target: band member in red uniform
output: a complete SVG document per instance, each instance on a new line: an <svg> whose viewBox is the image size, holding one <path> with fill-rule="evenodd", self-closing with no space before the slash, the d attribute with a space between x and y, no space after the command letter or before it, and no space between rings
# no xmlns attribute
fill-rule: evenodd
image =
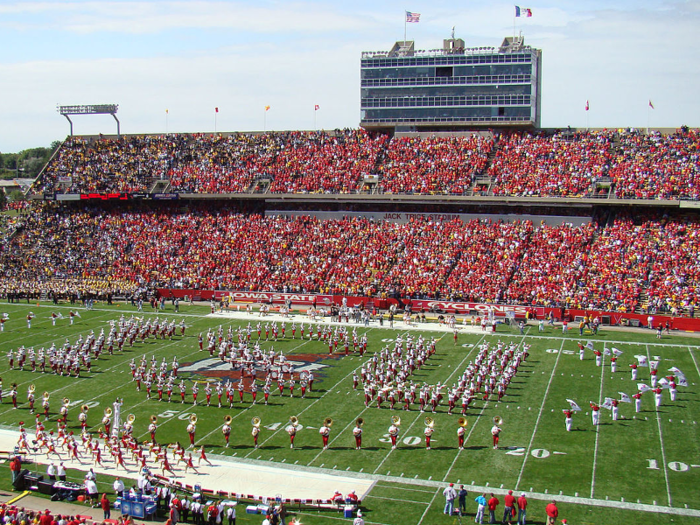
<svg viewBox="0 0 700 525"><path fill-rule="evenodd" d="M500 434L502 430L499 425L500 421L499 422L498 418L494 418L494 424L491 430L491 432L493 439L493 449L498 449L498 446L500 438Z"/></svg>
<svg viewBox="0 0 700 525"><path fill-rule="evenodd" d="M573 412L569 409L564 409L563 412L565 416L565 422L566 432L570 432L572 428L572 423L573 419L572 418Z"/></svg>
<svg viewBox="0 0 700 525"><path fill-rule="evenodd" d="M590 406L592 410L592 422L593 426L598 425L599 421L600 410L600 406L592 402L590 402Z"/></svg>
<svg viewBox="0 0 700 525"><path fill-rule="evenodd" d="M188 432L190 442L190 446L193 447L195 443L195 439L196 427L197 418L194 414L190 417L189 422L186 428L187 434Z"/></svg>
<svg viewBox="0 0 700 525"><path fill-rule="evenodd" d="M389 428L388 431L391 440L392 446L392 450L397 448L397 442L399 435L399 430L398 421L392 418L392 423Z"/></svg>
<svg viewBox="0 0 700 525"><path fill-rule="evenodd" d="M290 448L294 448L294 442L297 431L297 427L298 423L296 418L294 417L290 419L290 423L286 428L286 430L290 437Z"/></svg>
<svg viewBox="0 0 700 525"><path fill-rule="evenodd" d="M224 423L222 427L222 433L225 439L226 443L226 447L229 447L229 443L231 431L231 426L230 424L232 420L231 416L225 416L224 421Z"/></svg>
<svg viewBox="0 0 700 525"><path fill-rule="evenodd" d="M322 438L323 448L324 450L328 449L328 444L330 433L330 425L332 424L332 420L329 418L323 421L323 423L319 430L319 434L320 434Z"/></svg>
<svg viewBox="0 0 700 525"><path fill-rule="evenodd" d="M353 430L353 435L355 439L356 450L361 450L362 438L362 429L363 421L362 417L357 419L355 428Z"/></svg>

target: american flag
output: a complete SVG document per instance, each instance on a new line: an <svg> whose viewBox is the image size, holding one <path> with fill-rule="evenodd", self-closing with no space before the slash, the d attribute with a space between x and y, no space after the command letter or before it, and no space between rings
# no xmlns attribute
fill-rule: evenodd
<svg viewBox="0 0 700 525"><path fill-rule="evenodd" d="M406 22L409 23L418 23L420 20L420 16L422 16L418 13L414 13L407 11L406 12Z"/></svg>

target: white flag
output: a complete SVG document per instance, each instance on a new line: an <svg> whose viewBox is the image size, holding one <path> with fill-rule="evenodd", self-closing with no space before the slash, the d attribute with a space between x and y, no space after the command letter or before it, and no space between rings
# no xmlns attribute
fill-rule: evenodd
<svg viewBox="0 0 700 525"><path fill-rule="evenodd" d="M571 410L575 412L579 412L583 410L579 407L579 406L575 401L570 399L566 399L566 401L570 404Z"/></svg>
<svg viewBox="0 0 700 525"><path fill-rule="evenodd" d="M651 361L650 364L650 369L652 370L656 370L658 369L659 361Z"/></svg>
<svg viewBox="0 0 700 525"><path fill-rule="evenodd" d="M623 354L624 353L615 347L612 347L612 351L614 355L619 356Z"/></svg>
<svg viewBox="0 0 700 525"><path fill-rule="evenodd" d="M647 385L643 383L638 383L638 390L640 393L644 393L647 391L651 390L651 388Z"/></svg>
<svg viewBox="0 0 700 525"><path fill-rule="evenodd" d="M647 360L647 356L643 355L636 355L634 356L638 361L638 366L641 367L647 367L648 365Z"/></svg>
<svg viewBox="0 0 700 525"><path fill-rule="evenodd" d="M586 349L587 348L591 350L594 350L594 345L592 341L588 341L586 345Z"/></svg>
<svg viewBox="0 0 700 525"><path fill-rule="evenodd" d="M612 403L612 398L608 397L606 397L601 407L606 409L611 410L613 406Z"/></svg>
<svg viewBox="0 0 700 525"><path fill-rule="evenodd" d="M682 371L676 367L673 367L669 369L669 371L674 373L674 374L677 379L677 385L687 387L688 385L687 379Z"/></svg>
<svg viewBox="0 0 700 525"><path fill-rule="evenodd" d="M632 401L631 399L626 393L622 392L618 392L620 396L620 402L631 403Z"/></svg>
<svg viewBox="0 0 700 525"><path fill-rule="evenodd" d="M610 356L611 354L611 350L609 348L605 347L604 348L603 354L607 356Z"/></svg>
<svg viewBox="0 0 700 525"><path fill-rule="evenodd" d="M662 386L662 388L669 388L670 386L670 384L667 378L664 377L658 380L658 384Z"/></svg>

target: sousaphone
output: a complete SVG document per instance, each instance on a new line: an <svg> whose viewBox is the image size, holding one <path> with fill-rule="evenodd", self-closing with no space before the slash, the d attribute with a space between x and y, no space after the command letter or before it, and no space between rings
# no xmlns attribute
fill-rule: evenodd
<svg viewBox="0 0 700 525"><path fill-rule="evenodd" d="M398 427L401 423L401 418L398 416L392 416L391 420L392 424Z"/></svg>
<svg viewBox="0 0 700 525"><path fill-rule="evenodd" d="M356 421L356 426L361 427L362 427L364 423L364 419L362 418L358 418Z"/></svg>
<svg viewBox="0 0 700 525"><path fill-rule="evenodd" d="M104 411L104 415L107 417L111 417L112 415L112 409L110 407L106 407Z"/></svg>
<svg viewBox="0 0 700 525"><path fill-rule="evenodd" d="M333 423L333 419L331 418L326 418L323 423L325 425L323 426L331 427Z"/></svg>
<svg viewBox="0 0 700 525"><path fill-rule="evenodd" d="M132 425L134 424L136 417L134 414L129 414L127 417L127 422Z"/></svg>
<svg viewBox="0 0 700 525"><path fill-rule="evenodd" d="M151 423L156 424L157 424L158 419L156 415L151 415L150 418Z"/></svg>
<svg viewBox="0 0 700 525"><path fill-rule="evenodd" d="M36 388L34 384L31 384L28 390L29 390L29 392L33 394L35 392Z"/></svg>
<svg viewBox="0 0 700 525"><path fill-rule="evenodd" d="M230 425L232 421L233 418L229 415L226 415L224 418L224 423L228 425Z"/></svg>
<svg viewBox="0 0 700 525"><path fill-rule="evenodd" d="M191 414L189 418L190 423L192 424L196 424L198 420L197 415L195 414Z"/></svg>
<svg viewBox="0 0 700 525"><path fill-rule="evenodd" d="M503 419L499 416L495 416L493 419L493 423L498 426L502 425L503 423Z"/></svg>
<svg viewBox="0 0 700 525"><path fill-rule="evenodd" d="M291 425L293 426L297 426L299 424L298 419L296 416L291 416L289 420Z"/></svg>
<svg viewBox="0 0 700 525"><path fill-rule="evenodd" d="M461 427L466 427L467 425L467 419L463 417L460 417L458 420L458 425Z"/></svg>
<svg viewBox="0 0 700 525"><path fill-rule="evenodd" d="M260 427L261 423L261 418L256 416L257 417L253 417L251 421L252 426L256 427Z"/></svg>
<svg viewBox="0 0 700 525"><path fill-rule="evenodd" d="M426 427L433 428L435 423L433 418L429 416L427 416L424 421Z"/></svg>
<svg viewBox="0 0 700 525"><path fill-rule="evenodd" d="M64 406L68 407L69 404L70 406L70 399L68 398L63 398L62 403Z"/></svg>
<svg viewBox="0 0 700 525"><path fill-rule="evenodd" d="M81 412L86 413L87 413L90 407L86 404L83 404L81 407Z"/></svg>

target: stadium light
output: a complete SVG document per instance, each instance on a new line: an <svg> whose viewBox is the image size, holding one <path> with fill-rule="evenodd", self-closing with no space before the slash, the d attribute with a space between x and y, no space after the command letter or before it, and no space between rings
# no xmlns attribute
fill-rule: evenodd
<svg viewBox="0 0 700 525"><path fill-rule="evenodd" d="M85 115L108 114L112 115L117 124L117 136L120 136L120 123L116 116L118 109L118 104L98 104L96 105L57 105L57 111L69 121L70 125L70 135L73 136L73 123L68 115Z"/></svg>

